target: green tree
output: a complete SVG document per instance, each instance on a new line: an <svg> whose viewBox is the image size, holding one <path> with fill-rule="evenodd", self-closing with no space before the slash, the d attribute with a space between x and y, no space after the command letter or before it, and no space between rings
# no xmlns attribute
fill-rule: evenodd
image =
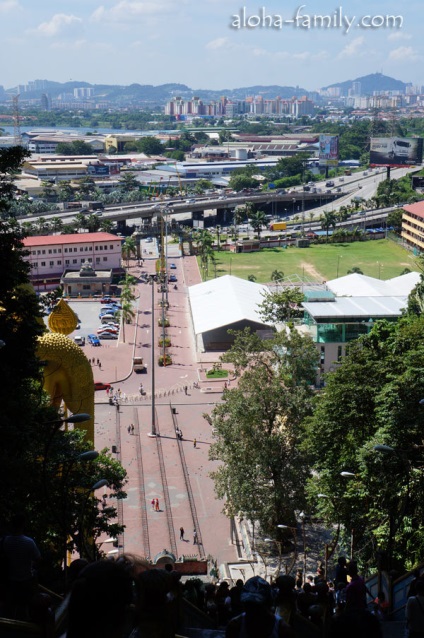
<svg viewBox="0 0 424 638"><path fill-rule="evenodd" d="M387 226L389 227L393 227L395 231L399 232L401 230L402 224L402 219L403 213L402 209L397 209L388 213L387 218Z"/></svg>
<svg viewBox="0 0 424 638"><path fill-rule="evenodd" d="M326 242L328 243L329 230L336 227L336 217L334 212L330 211L323 211L323 212L320 219L321 221L321 225L322 229L326 231Z"/></svg>
<svg viewBox="0 0 424 638"><path fill-rule="evenodd" d="M136 256L137 252L137 248L136 243L133 237L127 237L123 243L122 246L122 256L127 262L127 269L129 266L129 261L131 257L131 255Z"/></svg>
<svg viewBox="0 0 424 638"><path fill-rule="evenodd" d="M121 173L119 181L119 186L122 191L126 193L139 188L139 183L137 177L135 173L130 171L126 171Z"/></svg>
<svg viewBox="0 0 424 638"><path fill-rule="evenodd" d="M57 216L50 219L49 222L51 230L56 234L60 232L63 228L63 221L59 216L58 218Z"/></svg>
<svg viewBox="0 0 424 638"><path fill-rule="evenodd" d="M281 281L284 277L284 273L283 271L275 270L271 273L271 281L276 282L277 282Z"/></svg>
<svg viewBox="0 0 424 638"><path fill-rule="evenodd" d="M161 141L151 136L147 136L138 141L137 145L140 151L141 152L147 155L161 155L164 150L164 146Z"/></svg>
<svg viewBox="0 0 424 638"><path fill-rule="evenodd" d="M303 175L305 163L309 156L305 153L301 153L293 156L288 157L284 157L279 160L277 164L276 169L281 176L286 177L298 175Z"/></svg>
<svg viewBox="0 0 424 638"><path fill-rule="evenodd" d="M261 232L264 226L266 226L266 214L262 211L257 211L250 214L249 217L249 222L253 229L257 234L258 239L260 239Z"/></svg>
<svg viewBox="0 0 424 638"><path fill-rule="evenodd" d="M293 524L295 520L295 509L303 508L304 500L303 488L308 474L308 466L299 450L299 442L302 437L302 421L311 409L311 398L310 381L315 375L317 352L312 340L301 336L295 331L288 334L281 332L272 339L263 341L247 329L242 332L233 332L235 339L234 346L222 357L222 361L232 363L239 378L237 387L224 393L223 401L214 408L211 418L214 440L210 450L210 458L222 462L212 476L217 497L227 499L224 511L228 517L241 512L246 518L259 522L262 533L275 534L279 523Z"/></svg>
<svg viewBox="0 0 424 638"><path fill-rule="evenodd" d="M0 212L1 218L5 219L10 216L10 204L16 189L13 182L19 172L20 172L23 161L31 154L21 146L15 146L4 149L0 149Z"/></svg>
<svg viewBox="0 0 424 638"><path fill-rule="evenodd" d="M238 175L233 172L231 175L229 182L229 187L235 191L240 191L249 188L256 188L258 184L257 180L247 174Z"/></svg>
<svg viewBox="0 0 424 638"><path fill-rule="evenodd" d="M56 145L56 154L61 155L93 155L93 150L90 144L87 143L82 140L76 140L70 143L62 142Z"/></svg>
<svg viewBox="0 0 424 638"><path fill-rule="evenodd" d="M301 304L305 299L303 292L297 287L287 287L282 290L278 290L274 292L263 293L264 300L259 306L259 312L261 317L264 322L273 325L290 321L291 319L303 316L303 310Z"/></svg>
<svg viewBox="0 0 424 638"><path fill-rule="evenodd" d="M194 237L197 247L197 253L200 258L201 267L205 276L208 274L209 263L214 263L214 256L213 243L214 239L211 233L208 230L202 229L196 233Z"/></svg>
<svg viewBox="0 0 424 638"><path fill-rule="evenodd" d="M42 181L41 183L42 187L42 191L41 193L42 197L46 199L47 200L53 200L56 196L56 190L54 186L51 182L47 181Z"/></svg>
<svg viewBox="0 0 424 638"><path fill-rule="evenodd" d="M347 274L363 274L363 271L357 266L355 266L353 267L347 271Z"/></svg>
<svg viewBox="0 0 424 638"><path fill-rule="evenodd" d="M60 202L66 202L73 201L74 197L74 190L71 185L70 181L66 180L62 180L64 181L59 182L57 189L57 197Z"/></svg>
<svg viewBox="0 0 424 638"><path fill-rule="evenodd" d="M327 523L341 526L342 536L354 529L354 551L364 568L371 564L375 566L375 551L389 552L392 559L390 567L399 570L410 569L421 561L424 544L424 534L421 522L423 514L424 476L419 469L422 465L422 433L424 425L424 414L420 401L424 394L424 378L418 372L424 364L424 318L420 316L401 319L395 324L383 321L377 322L369 334L351 343L346 356L333 374L327 375L325 391L317 396L314 414L306 425L305 445L313 463L313 478L309 485L310 500ZM390 445L396 452L376 452L374 445ZM342 478L341 472L351 472L351 479ZM318 493L327 494L329 498L318 499ZM373 380L364 384L364 379Z"/></svg>

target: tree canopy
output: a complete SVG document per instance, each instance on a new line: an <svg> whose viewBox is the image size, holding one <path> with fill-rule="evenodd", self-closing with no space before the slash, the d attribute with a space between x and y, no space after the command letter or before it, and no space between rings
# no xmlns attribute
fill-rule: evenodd
<svg viewBox="0 0 424 638"><path fill-rule="evenodd" d="M304 486L308 470L298 444L302 436L302 419L310 412L312 395L310 384L314 377L317 361L317 352L312 340L294 331L287 334L283 331L271 339L263 341L247 330L236 333L233 347L222 357L222 361L232 363L239 378L237 387L225 390L222 402L212 412L211 423L215 440L210 450L210 458L221 461L221 465L213 474L217 496L226 499L225 511L228 516L241 511L248 519L258 521L264 533L277 534L277 524L293 524L296 510L304 505Z"/></svg>
<svg viewBox="0 0 424 638"><path fill-rule="evenodd" d="M410 568L422 559L424 536L421 523L423 515L424 477L422 472L424 411L419 401L424 397L424 379L422 372L424 365L424 316L402 318L398 323L378 322L369 334L351 343L346 356L340 363L337 372L327 375L325 391L318 395L313 416L306 425L305 449L310 453L315 475L309 485L310 498L327 521L339 525L350 534L354 529L354 554L364 566L375 564L378 551L385 553L392 567L399 569ZM385 454L374 449L376 445L390 446ZM318 499L318 493L325 494L327 498ZM346 477L341 476L341 472L350 472Z"/></svg>

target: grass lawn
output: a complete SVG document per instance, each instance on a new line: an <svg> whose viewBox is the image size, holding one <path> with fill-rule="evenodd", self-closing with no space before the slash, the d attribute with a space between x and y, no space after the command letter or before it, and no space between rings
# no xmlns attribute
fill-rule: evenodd
<svg viewBox="0 0 424 638"><path fill-rule="evenodd" d="M217 370L211 370L213 369L206 371L206 378L209 379L218 379L227 378L228 376L228 371L223 369Z"/></svg>
<svg viewBox="0 0 424 638"><path fill-rule="evenodd" d="M412 270L418 270L413 254L390 240L383 239L360 242L320 245L313 245L308 248L299 248L295 247L263 249L259 252L234 254L227 252L214 252L217 260L216 269L216 277L228 274L247 279L249 275L255 275L257 283L271 281L271 273L275 270L282 271L286 277L295 274L320 282L332 279L346 275L348 270L356 266L360 268L365 275L386 280L400 275L405 268ZM208 279L215 277L214 267L210 266Z"/></svg>

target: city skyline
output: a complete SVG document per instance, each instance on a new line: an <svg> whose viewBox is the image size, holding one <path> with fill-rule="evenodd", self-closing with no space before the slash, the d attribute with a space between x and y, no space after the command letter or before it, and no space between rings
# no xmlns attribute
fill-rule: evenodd
<svg viewBox="0 0 424 638"><path fill-rule="evenodd" d="M377 72L419 85L424 84L421 71L424 52L420 37L419 5L416 1L402 8L395 1L356 2L355 7L319 0L310 5L280 0L271 0L261 5L250 2L243 4L227 0L182 0L178 3L167 0L44 0L41 4L28 0L0 0L0 15L2 22L1 42L8 61L0 73L0 83L7 88L41 77L60 82L72 80L97 84L150 84L183 83L194 89L231 89L244 86L261 85L299 86L310 91L335 83Z"/></svg>

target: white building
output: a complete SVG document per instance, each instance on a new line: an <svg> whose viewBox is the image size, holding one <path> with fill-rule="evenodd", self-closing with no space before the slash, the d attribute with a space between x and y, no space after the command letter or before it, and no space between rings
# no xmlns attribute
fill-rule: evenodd
<svg viewBox="0 0 424 638"><path fill-rule="evenodd" d="M80 271L82 265L86 262L92 265L95 270L111 270L113 274L121 274L121 247L122 239L112 234L104 232L65 235L35 236L24 238L23 243L29 254L24 259L31 264L30 280L36 291L50 290L60 285L60 281L64 273L68 271Z"/></svg>

